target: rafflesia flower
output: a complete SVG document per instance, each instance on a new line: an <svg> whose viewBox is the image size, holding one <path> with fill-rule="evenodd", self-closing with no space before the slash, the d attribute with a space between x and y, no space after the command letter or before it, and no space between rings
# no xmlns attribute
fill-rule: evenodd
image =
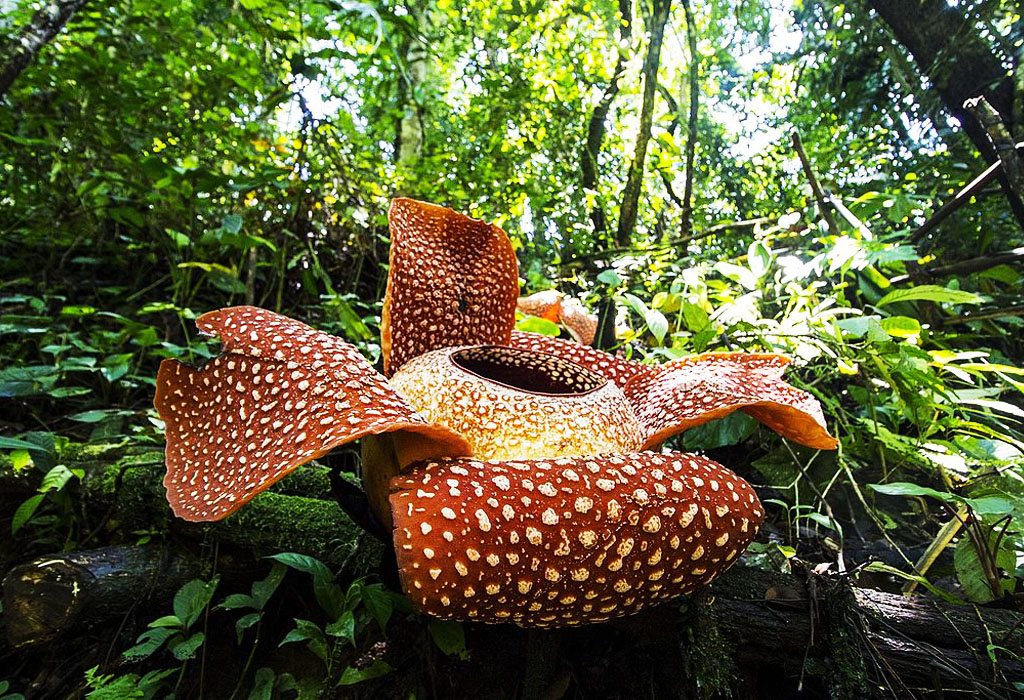
<svg viewBox="0 0 1024 700"><path fill-rule="evenodd" d="M570 341L513 330L518 294L518 264L507 235L500 228L430 204L398 198L390 207L391 262L382 320L383 377L350 344L294 320L254 307L228 308L203 315L196 323L202 333L220 336L225 353L198 369L168 360L160 367L155 404L167 427L167 496L176 516L195 521L222 519L302 464L354 439L363 438L362 478L377 519L391 527L403 589L419 610L438 617L548 627L603 621L696 589L730 566L752 540L764 515L756 494L741 477L703 456L658 451L667 437L736 410L744 410L785 437L816 448L834 448L817 400L781 381L788 359L767 354L705 354L657 366L628 361Z"/></svg>

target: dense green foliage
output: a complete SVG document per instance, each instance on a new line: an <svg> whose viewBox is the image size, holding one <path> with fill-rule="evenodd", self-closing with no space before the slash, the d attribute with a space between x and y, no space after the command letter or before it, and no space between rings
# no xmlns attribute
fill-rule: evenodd
<svg viewBox="0 0 1024 700"><path fill-rule="evenodd" d="M591 225L594 208L616 222L641 120L642 66L650 23L645 2L632 7L632 41L620 42L620 2L426 2L120 0L86 5L0 98L0 451L8 468L46 474L32 497L0 502L2 566L34 554L96 546L118 538L82 512L76 496L86 473L67 457L77 442L160 446L161 425L151 404L156 366L166 356L201 361L217 349L194 335L193 318L210 309L246 302L281 311L349 339L376 361L380 307L387 268L387 205L398 194L438 202L503 225L517 247L524 293L557 287L596 309L611 298L618 308L618 349L655 362L708 350L776 351L798 358L792 381L818 396L842 448L829 454L790 445L740 415L688 432L678 446L705 450L755 483L772 511L754 558L766 566L790 567L788 557L858 566L911 581L944 598L981 603L1024 596L1024 356L1019 259L962 273L928 270L1024 245L1022 228L995 183L919 240L913 230L986 166L911 55L865 1L760 5L720 0L692 4L692 27L677 4L667 25L637 221L627 247ZM138 665L89 672L90 697L116 697L117 683L146 698L182 686L182 672L203 642L203 614L236 610L239 641L250 628L268 645L299 641L325 664L312 670L344 685L388 673L387 662L365 656L363 632L383 633L402 599L365 580L343 590L317 560L282 554L270 574L245 594L194 581L124 656ZM960 3L971 35L1005 66L1017 66L1024 41L1021 15L1013 2ZM289 612L296 624L287 636L260 637L264 607L284 575L285 565L311 575L320 609ZM244 664L236 690L262 698L310 683L287 670ZM584 187L580 169L593 108L611 84L616 85L598 155L596 188ZM798 130L815 173L844 209L829 229L789 138ZM34 2L6 2L0 35L15 36L36 10ZM465 653L461 627L433 624L429 630L444 653ZM692 223L684 218L685 151L694 142ZM700 107L692 134L686 109L695 86ZM22 686L0 676L0 699ZM697 54L689 54L687 30L696 36ZM1009 124L1022 139L1024 120Z"/></svg>

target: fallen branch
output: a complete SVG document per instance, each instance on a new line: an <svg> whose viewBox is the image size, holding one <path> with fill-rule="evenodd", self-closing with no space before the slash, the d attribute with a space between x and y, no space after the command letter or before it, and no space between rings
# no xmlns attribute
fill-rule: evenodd
<svg viewBox="0 0 1024 700"><path fill-rule="evenodd" d="M90 551L46 556L13 568L3 580L2 595L7 640L14 647L30 646L52 641L75 628L96 625L127 613L138 604L151 599L157 601L169 600L180 586L201 574L203 565L197 557L183 550L170 551L158 546L135 547L115 546Z"/></svg>

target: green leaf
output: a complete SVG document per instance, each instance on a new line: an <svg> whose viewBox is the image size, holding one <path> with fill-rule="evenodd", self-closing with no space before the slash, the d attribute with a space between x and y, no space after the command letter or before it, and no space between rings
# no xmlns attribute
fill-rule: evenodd
<svg viewBox="0 0 1024 700"><path fill-rule="evenodd" d="M139 661L149 657L160 648L168 639L177 634L176 630L169 628L155 628L143 632L137 639L137 644L125 651L122 655L125 661L132 662Z"/></svg>
<svg viewBox="0 0 1024 700"><path fill-rule="evenodd" d="M890 336L906 338L910 337L919 336L921 332L921 324L915 319L904 316L894 316L885 318L880 321L880 327Z"/></svg>
<svg viewBox="0 0 1024 700"><path fill-rule="evenodd" d="M541 334L546 336L555 337L559 336L561 331L559 326L555 323L549 320L543 318L532 316L528 316L516 323L516 329L521 331Z"/></svg>
<svg viewBox="0 0 1024 700"><path fill-rule="evenodd" d="M385 631L388 622L393 612L393 601L392 594L387 591L379 584L362 587L361 594L363 602L367 609L377 621L382 631Z"/></svg>
<svg viewBox="0 0 1024 700"><path fill-rule="evenodd" d="M930 488L907 482L896 482L887 484L868 484L869 488L882 494L896 496L929 496L948 503L954 502L958 500L956 496L947 492L943 492Z"/></svg>
<svg viewBox="0 0 1024 700"><path fill-rule="evenodd" d="M323 563L313 557L296 553L281 553L268 557L295 569L310 574L313 578L314 593L318 602L331 619L338 619L344 610L344 593L338 585L333 582L334 575Z"/></svg>
<svg viewBox="0 0 1024 700"><path fill-rule="evenodd" d="M606 269L596 276L597 281L610 286L619 286L625 282L620 275L613 269Z"/></svg>
<svg viewBox="0 0 1024 700"><path fill-rule="evenodd" d="M654 309L648 309L645 314L645 320L652 335L656 338L659 343L662 343L668 330L668 322L664 315L659 311Z"/></svg>
<svg viewBox="0 0 1024 700"><path fill-rule="evenodd" d="M0 436L0 449L22 449L37 452L51 452L46 446L18 439Z"/></svg>
<svg viewBox="0 0 1024 700"><path fill-rule="evenodd" d="M271 668L261 667L254 675L254 683L247 700L272 700L276 678L276 674Z"/></svg>
<svg viewBox="0 0 1024 700"><path fill-rule="evenodd" d="M689 330L694 333L698 333L708 328L711 324L710 318L706 310L699 305L687 301L682 304L684 322Z"/></svg>
<svg viewBox="0 0 1024 700"><path fill-rule="evenodd" d="M147 625L151 628L166 627L180 628L182 626L182 622L176 615L166 615L154 620Z"/></svg>
<svg viewBox="0 0 1024 700"><path fill-rule="evenodd" d="M947 592L935 586L924 577L916 574L909 574L882 562L875 561L870 563L864 567L864 571L884 573L898 577L908 581L912 581L917 583L933 594L945 601L954 604L963 604L963 601Z"/></svg>
<svg viewBox="0 0 1024 700"><path fill-rule="evenodd" d="M235 213L229 214L223 217L221 225L223 229L233 234L237 234L241 230L243 221L241 215Z"/></svg>
<svg viewBox="0 0 1024 700"><path fill-rule="evenodd" d="M15 474L17 474L24 470L33 466L33 462L30 451L26 449L24 450L16 450L10 453L11 466Z"/></svg>
<svg viewBox="0 0 1024 700"><path fill-rule="evenodd" d="M345 639L355 646L355 619L352 611L345 611L339 619L329 624L324 630L327 635L335 637L340 637Z"/></svg>
<svg viewBox="0 0 1024 700"><path fill-rule="evenodd" d="M182 661L194 658L197 651L203 643L206 635L202 632L196 632L187 639L174 646L172 653L177 660Z"/></svg>
<svg viewBox="0 0 1024 700"><path fill-rule="evenodd" d="M301 641L309 641L308 647L313 653L326 662L328 658L328 650L325 636L323 630L311 621L297 618L295 619L296 627L290 631L282 641L279 646L289 643Z"/></svg>
<svg viewBox="0 0 1024 700"><path fill-rule="evenodd" d="M239 594L235 593L228 596L220 603L216 607L219 609L229 610L243 608L247 608L258 609L257 604L253 597L245 594Z"/></svg>
<svg viewBox="0 0 1024 700"><path fill-rule="evenodd" d="M258 612L254 612L244 615L236 621L235 627L238 645L241 645L244 632L259 622L261 618L262 613Z"/></svg>
<svg viewBox="0 0 1024 700"><path fill-rule="evenodd" d="M252 588L252 599L253 603L252 607L262 610L282 581L288 568L282 563L275 561L271 569L266 578L253 583Z"/></svg>
<svg viewBox="0 0 1024 700"><path fill-rule="evenodd" d="M376 660L373 664L367 667L363 668L346 667L338 683L339 686L345 686L355 684L370 679L382 676L392 671L392 666L381 660Z"/></svg>
<svg viewBox="0 0 1024 700"><path fill-rule="evenodd" d="M173 608L175 615L179 618L186 629L191 627L198 619L212 598L219 581L219 576L215 576L210 582L199 579L193 579L180 588L174 597Z"/></svg>
<svg viewBox="0 0 1024 700"><path fill-rule="evenodd" d="M12 535L16 534L31 518L45 497L41 494L37 494L24 501L16 510L12 518L11 529Z"/></svg>
<svg viewBox="0 0 1024 700"><path fill-rule="evenodd" d="M971 538L963 537L957 544L954 550L954 565L957 579L969 600L978 603L985 603L993 601L996 597L988 582L976 549Z"/></svg>
<svg viewBox="0 0 1024 700"><path fill-rule="evenodd" d="M50 469L44 476L38 490L42 493L51 491L60 490L74 475L70 469L64 465L57 465Z"/></svg>
<svg viewBox="0 0 1024 700"><path fill-rule="evenodd" d="M465 650L465 632L460 622L443 620L431 618L428 623L428 629L432 639L439 649L446 655L462 654Z"/></svg>
<svg viewBox="0 0 1024 700"><path fill-rule="evenodd" d="M977 295L966 291L950 289L936 285L921 285L910 288L895 290L885 295L877 302L876 306L882 306L892 303L917 300L963 304L978 304L983 303L983 299Z"/></svg>

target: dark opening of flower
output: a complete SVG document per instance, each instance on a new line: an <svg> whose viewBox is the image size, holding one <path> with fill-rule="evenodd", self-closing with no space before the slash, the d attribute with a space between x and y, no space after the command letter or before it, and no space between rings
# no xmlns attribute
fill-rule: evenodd
<svg viewBox="0 0 1024 700"><path fill-rule="evenodd" d="M518 271L511 245L502 229L437 206L400 198L391 207L391 267L381 323L385 380L349 344L290 319L254 307L235 307L204 315L197 323L202 332L221 337L225 353L199 370L166 360L159 372L156 405L167 426L168 498L176 515L193 521L223 518L293 469L343 443L364 437L363 480L378 519L392 526L403 588L418 608L435 616L535 626L572 625L609 619L702 586L733 563L752 540L764 515L756 495L742 478L703 456L650 451L676 433L741 409L789 439L818 448L835 448L816 399L780 379L789 360L772 354L710 353L658 366L624 360L577 343L513 330L518 294Z"/></svg>

